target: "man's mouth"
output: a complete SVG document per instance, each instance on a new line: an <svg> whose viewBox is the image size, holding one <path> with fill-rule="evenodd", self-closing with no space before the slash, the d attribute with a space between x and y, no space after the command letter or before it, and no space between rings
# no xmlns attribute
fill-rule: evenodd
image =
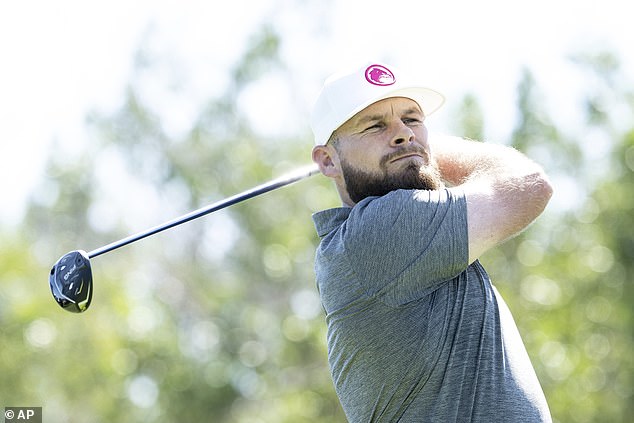
<svg viewBox="0 0 634 423"><path fill-rule="evenodd" d="M394 151L391 153L386 155L382 158L380 163L381 167L383 167L390 163L394 163L398 161L410 159L418 157L423 160L424 164L428 164L429 160L429 156L423 149L413 148L404 148L398 151Z"/></svg>
<svg viewBox="0 0 634 423"><path fill-rule="evenodd" d="M394 162L410 158L417 157L422 159L424 157L419 153L407 153L409 154L402 155L395 158L390 161L393 162Z"/></svg>

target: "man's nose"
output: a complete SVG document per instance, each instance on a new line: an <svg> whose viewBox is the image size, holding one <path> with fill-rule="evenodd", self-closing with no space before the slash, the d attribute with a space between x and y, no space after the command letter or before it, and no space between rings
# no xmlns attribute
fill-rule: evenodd
<svg viewBox="0 0 634 423"><path fill-rule="evenodd" d="M403 123L404 122L399 122L394 130L394 132L391 138L391 143L390 141L391 146L396 147L408 144L413 142L415 138L415 135L411 128Z"/></svg>

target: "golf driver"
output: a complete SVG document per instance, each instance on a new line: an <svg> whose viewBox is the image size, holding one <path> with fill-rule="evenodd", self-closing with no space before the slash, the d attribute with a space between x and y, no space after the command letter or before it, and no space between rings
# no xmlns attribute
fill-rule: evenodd
<svg viewBox="0 0 634 423"><path fill-rule="evenodd" d="M213 212L284 186L316 174L319 170L316 165L310 165L296 170L273 180L225 199L201 208L169 221L88 252L81 250L72 251L62 256L52 267L49 277L49 284L54 298L61 307L69 312L80 313L86 311L91 304L93 287L90 259L163 231L206 215Z"/></svg>

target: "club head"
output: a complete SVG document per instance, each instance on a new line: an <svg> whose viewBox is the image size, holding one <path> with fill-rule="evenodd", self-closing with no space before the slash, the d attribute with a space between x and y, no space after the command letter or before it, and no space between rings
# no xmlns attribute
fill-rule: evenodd
<svg viewBox="0 0 634 423"><path fill-rule="evenodd" d="M49 282L52 294L59 305L64 309L71 312L78 313L84 312L90 305L92 297L92 273L89 258L85 251L77 250L68 253L61 257L52 267L49 277Z"/></svg>

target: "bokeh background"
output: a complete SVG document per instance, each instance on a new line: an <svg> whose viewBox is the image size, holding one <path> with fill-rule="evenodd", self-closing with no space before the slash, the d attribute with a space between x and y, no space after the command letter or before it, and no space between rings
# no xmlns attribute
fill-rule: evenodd
<svg viewBox="0 0 634 423"><path fill-rule="evenodd" d="M527 231L481 258L514 314L556 422L630 422L634 413L634 312L634 54L630 48L632 20L623 1L432 1L237 0L227 3L196 1L26 1L0 4L0 188L0 406L42 406L45 422L179 421L240 422L345 422L327 368L324 319L314 283L313 258L317 241L310 213L339 204L332 185L319 175L92 260L95 294L91 308L83 315L66 314L50 298L47 277L51 265L68 250L90 250L268 180L308 162L312 143L308 122L309 108L327 74L365 60L378 60L418 71L422 80L447 95L446 106L427 120L430 130L515 146L542 164L554 180L556 194L543 216Z"/></svg>

